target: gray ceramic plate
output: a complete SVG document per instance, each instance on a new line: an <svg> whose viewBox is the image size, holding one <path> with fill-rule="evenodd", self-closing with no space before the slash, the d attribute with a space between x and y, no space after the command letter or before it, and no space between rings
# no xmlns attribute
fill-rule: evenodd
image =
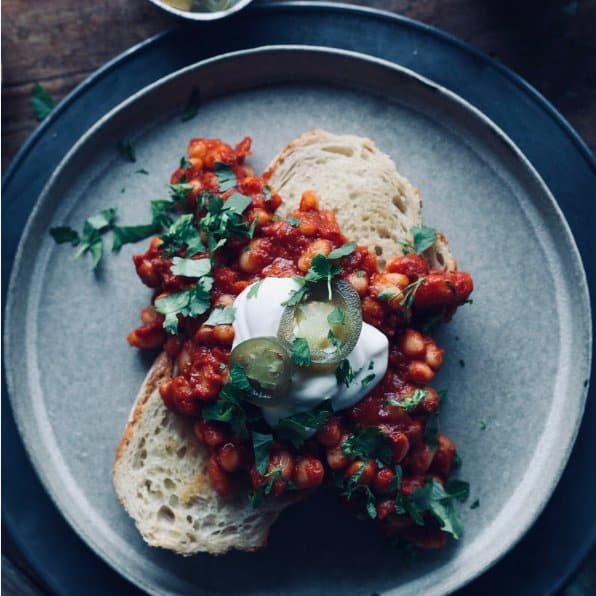
<svg viewBox="0 0 596 596"><path fill-rule="evenodd" d="M70 152L47 185L22 237L9 291L5 337L8 379L16 419L36 469L63 514L96 552L134 583L152 593L361 594L384 591L402 594L440 594L460 587L496 561L520 538L546 503L567 460L583 410L590 359L590 312L584 271L569 228L550 193L526 159L490 121L463 100L408 71L365 56L322 49L287 47L258 49L212 59L178 72L141 92L99 121ZM150 363L124 342L127 331L137 324L139 310L149 300L149 291L137 280L129 257L143 248L126 246L120 255L107 258L102 274L94 278L86 261L70 261L68 248L54 245L47 232L51 226L66 222L79 228L86 216L110 205L118 208L123 223L148 221L147 199L166 195L166 183L192 136L218 136L235 143L246 133L254 139L254 165L260 170L290 139L313 127L370 136L395 159L399 170L421 188L428 223L446 231L462 269L472 272L475 282L474 305L464 307L438 337L448 355L437 386L450 389L441 429L455 439L464 459L461 475L472 482L471 502L479 498L479 508L464 507L465 537L442 552L422 554L412 566L405 566L370 525L351 518L329 496L321 495L288 511L273 529L268 550L254 554L237 553L217 558L202 555L187 559L145 546L114 494L110 478L114 451L137 389ZM203 101L197 117L182 123L180 113L193 87L199 87ZM125 162L116 152L117 141L127 136L136 139L138 163ZM148 176L135 173L140 167L150 171Z"/></svg>

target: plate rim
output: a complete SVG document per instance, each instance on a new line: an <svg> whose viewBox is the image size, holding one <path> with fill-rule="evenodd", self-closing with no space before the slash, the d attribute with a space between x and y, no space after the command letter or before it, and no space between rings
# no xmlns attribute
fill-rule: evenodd
<svg viewBox="0 0 596 596"><path fill-rule="evenodd" d="M15 286L17 273L21 268L24 242L43 202L57 180L72 158L91 137L117 114L144 96L186 74L210 65L245 56L282 52L319 52L375 64L380 67L398 72L426 87L438 92L469 113L505 144L548 200L550 206L555 212L558 224L562 224L568 245L575 262L581 287L581 302L588 318L585 337L587 349L584 368L589 379L592 353L592 318L587 279L580 252L565 216L550 190L532 163L507 134L490 118L463 97L408 68L388 60L360 52L322 46L299 44L274 44L228 52L204 59L177 70L138 90L110 110L85 131L64 156L42 189L28 218L21 235L13 264L7 293L5 313L6 319L2 342L7 348L12 327L10 315L16 295ZM580 406L575 418L575 425L555 475L551 477L548 490L544 492L538 505L533 504L531 515L525 517L521 529L492 560L473 566L474 571L462 573L465 577L447 588L453 590L463 587L494 565L520 541L544 509L552 495L568 462L582 421L588 390L586 385L580 397ZM5 374L9 396L17 427L34 468L50 498L69 524L91 549L114 569L136 585L148 590L153 589L139 582L117 566L117 561L105 552L97 548L92 535L81 528L69 511L62 508L56 493L48 481L42 463L30 448L27 432L15 406L14 387L10 357L8 348L5 359Z"/></svg>

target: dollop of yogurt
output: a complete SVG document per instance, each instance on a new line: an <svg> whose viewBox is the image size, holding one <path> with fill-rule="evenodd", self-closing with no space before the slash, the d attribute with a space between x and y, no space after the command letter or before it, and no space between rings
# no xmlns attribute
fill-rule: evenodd
<svg viewBox="0 0 596 596"><path fill-rule="evenodd" d="M336 411L351 407L372 390L382 379L386 371L388 362L388 340L384 334L369 324L363 323L360 335L354 348L347 358L354 373L354 378L346 388L345 382L339 385L334 371L295 367L290 392L280 405L262 408L264 418L270 426L275 427L282 418L313 409L326 400L330 400L332 409ZM276 337L285 306L281 305L301 286L292 278L274 278L270 277L252 284L239 294L234 302L235 314L234 326L235 336L233 347L246 340L261 337Z"/></svg>

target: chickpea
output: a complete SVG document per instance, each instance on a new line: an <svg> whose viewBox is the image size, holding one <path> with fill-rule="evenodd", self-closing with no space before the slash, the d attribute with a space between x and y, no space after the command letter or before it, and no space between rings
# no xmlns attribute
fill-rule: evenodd
<svg viewBox="0 0 596 596"><path fill-rule="evenodd" d="M337 446L327 450L327 455L326 457L329 467L336 470L345 468L349 465L350 461L348 457L344 455L340 444Z"/></svg>
<svg viewBox="0 0 596 596"><path fill-rule="evenodd" d="M369 286L369 282L366 274L362 275L358 275L357 273L353 273L349 275L347 280L361 297L365 296L367 294Z"/></svg>
<svg viewBox="0 0 596 596"><path fill-rule="evenodd" d="M426 347L424 339L421 333L412 329L406 329L400 340L400 349L407 357L417 357L421 356L425 353Z"/></svg>
<svg viewBox="0 0 596 596"><path fill-rule="evenodd" d="M395 478L395 474L390 468L385 468L378 471L375 476L373 480L373 487L375 491L379 494L387 494L391 492L391 484Z"/></svg>
<svg viewBox="0 0 596 596"><path fill-rule="evenodd" d="M302 195L300 203L300 211L315 211L319 209L319 200L317 194L311 190L306 190Z"/></svg>
<svg viewBox="0 0 596 596"><path fill-rule="evenodd" d="M199 344L212 344L214 337L213 335L214 331L214 327L210 326L202 325L196 332L194 335L194 341Z"/></svg>
<svg viewBox="0 0 596 596"><path fill-rule="evenodd" d="M264 239L256 239L251 242L247 249L240 255L239 264L241 271L248 273L255 273L261 270L265 264L263 259L259 252L263 252L268 253L270 248L270 244L268 240Z"/></svg>
<svg viewBox="0 0 596 596"><path fill-rule="evenodd" d="M188 160L191 164L191 167L196 170L201 170L203 166L203 162L201 158L197 157L193 157L195 158L191 158Z"/></svg>
<svg viewBox="0 0 596 596"><path fill-rule="evenodd" d="M231 294L221 294L216 300L214 305L219 307L223 307L230 306L232 305L235 299L235 296Z"/></svg>
<svg viewBox="0 0 596 596"><path fill-rule="evenodd" d="M440 349L433 341L426 346L426 350L425 359L427 364L434 370L438 370L441 366L443 362L444 350Z"/></svg>
<svg viewBox="0 0 596 596"><path fill-rule="evenodd" d="M338 445L342 436L342 429L338 418L332 417L327 422L323 428L317 433L316 437L317 441L326 447L332 448Z"/></svg>
<svg viewBox="0 0 596 596"><path fill-rule="evenodd" d="M225 496L230 495L232 488L232 481L228 473L221 467L216 458L212 455L208 461L207 470L213 487L220 495Z"/></svg>
<svg viewBox="0 0 596 596"><path fill-rule="evenodd" d="M205 142L199 139L192 139L189 144L188 150L188 154L190 158L202 158L206 155L207 149Z"/></svg>
<svg viewBox="0 0 596 596"><path fill-rule="evenodd" d="M214 340L223 345L227 346L231 346L234 340L235 333L232 324L226 325L218 325L213 328L213 336Z"/></svg>
<svg viewBox="0 0 596 596"><path fill-rule="evenodd" d="M395 289L401 293L409 284L409 280L407 276L400 273L376 273L372 279L373 286L380 292L386 289Z"/></svg>
<svg viewBox="0 0 596 596"><path fill-rule="evenodd" d="M178 371L182 374L187 374L188 370L192 363L190 346L186 343L178 355L176 361Z"/></svg>
<svg viewBox="0 0 596 596"><path fill-rule="evenodd" d="M267 224L271 221L272 217L270 213L263 209L258 208L253 211L254 216L254 220L256 220L256 226L259 228Z"/></svg>
<svg viewBox="0 0 596 596"><path fill-rule="evenodd" d="M237 446L231 442L227 442L218 449L217 455L220 466L227 472L234 472L240 468L241 464L241 455Z"/></svg>
<svg viewBox="0 0 596 596"><path fill-rule="evenodd" d="M361 474L358 479L357 484L362 485L367 485L371 483L377 471L377 467L374 460L362 461L364 460L355 460L350 464L345 473L346 477L349 478L360 472ZM365 470L361 471L363 466Z"/></svg>
<svg viewBox="0 0 596 596"><path fill-rule="evenodd" d="M329 240L319 239L314 241L307 247L298 260L297 266L300 271L306 273L310 267L312 259L317 254L327 255L334 249L332 244Z"/></svg>
<svg viewBox="0 0 596 596"><path fill-rule="evenodd" d="M314 457L299 457L294 471L293 480L299 489L306 489L315 487L321 484L324 476L324 469L321 461Z"/></svg>
<svg viewBox="0 0 596 596"><path fill-rule="evenodd" d="M406 372L407 379L414 382L423 383L428 383L433 379L435 372L431 369L429 365L421 361L416 360L409 363Z"/></svg>

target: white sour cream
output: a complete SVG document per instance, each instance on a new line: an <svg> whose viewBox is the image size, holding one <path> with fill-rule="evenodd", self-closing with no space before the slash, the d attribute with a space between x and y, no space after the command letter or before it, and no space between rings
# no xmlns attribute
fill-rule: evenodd
<svg viewBox="0 0 596 596"><path fill-rule="evenodd" d="M268 424L275 426L280 419L301 412L311 410L325 400L330 400L334 412L350 407L359 401L379 383L386 372L388 361L388 340L384 334L369 324L363 323L358 342L347 358L356 376L347 388L344 383L339 387L334 371L320 371L297 367L293 374L290 392L281 405L261 409ZM276 337L284 307L282 303L286 301L292 293L301 286L292 278L265 278L256 289L253 284L245 289L235 300L235 320L233 324L235 335L233 347L249 339L261 337ZM363 385L363 380L373 374L374 378ZM248 296L252 289L252 297Z"/></svg>

